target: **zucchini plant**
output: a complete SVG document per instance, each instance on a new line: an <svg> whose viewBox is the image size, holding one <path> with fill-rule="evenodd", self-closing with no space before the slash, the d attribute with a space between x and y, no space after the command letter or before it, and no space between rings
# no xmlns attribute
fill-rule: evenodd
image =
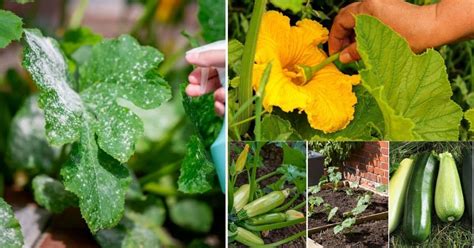
<svg viewBox="0 0 474 248"><path fill-rule="evenodd" d="M228 198L229 206L228 212L229 220L229 243L236 242L251 247L274 247L288 243L305 235L305 230L293 234L289 233L286 238L276 241L272 239L273 243L266 243L262 234L268 232L267 238L272 236L272 231L304 223L306 220L305 216L300 210L305 208L306 202L300 200L305 194L306 183L305 162L305 156L301 156L303 149L291 147L287 144L260 144L256 143L246 143L243 149L239 149L239 143L231 143L231 150L238 153L235 159L229 158L232 163L229 174ZM270 166L265 159L261 154L266 147L273 147L283 152L283 163L293 161L297 166L290 164L285 164L274 166ZM257 178L256 172L263 168L266 172ZM252 180L254 180L255 190L251 191ZM272 171L268 171L268 167L275 167Z"/></svg>

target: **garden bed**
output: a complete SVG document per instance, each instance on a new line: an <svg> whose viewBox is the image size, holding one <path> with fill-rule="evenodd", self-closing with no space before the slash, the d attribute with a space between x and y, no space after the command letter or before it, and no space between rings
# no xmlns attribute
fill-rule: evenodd
<svg viewBox="0 0 474 248"><path fill-rule="evenodd" d="M315 208L313 213L308 219L308 227L311 228L318 227L343 221L343 213L349 211L354 208L357 204L357 198L370 191L363 190L362 188L352 189L352 195L348 195L345 190L347 190L350 188L342 188L336 191L332 189L328 188L327 189L323 189L316 195L321 197L328 203L332 206L338 207L339 209L335 216L329 221L327 221L327 214L324 210L324 206L319 206ZM382 195L372 194L370 203L364 212L359 216L362 217L383 212L388 211L388 197L380 196Z"/></svg>
<svg viewBox="0 0 474 248"><path fill-rule="evenodd" d="M349 243L351 247L388 247L388 236L387 232L388 224L387 220L375 220L377 221L372 221L355 225L352 228L350 232L346 232L335 235L332 228L329 228L318 233L315 233L310 236L315 242L324 246L325 247L346 247Z"/></svg>

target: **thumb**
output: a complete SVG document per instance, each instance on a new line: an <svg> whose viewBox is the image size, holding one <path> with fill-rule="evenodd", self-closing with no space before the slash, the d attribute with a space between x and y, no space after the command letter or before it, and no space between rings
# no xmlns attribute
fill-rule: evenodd
<svg viewBox="0 0 474 248"><path fill-rule="evenodd" d="M212 51L194 52L193 52L186 54L186 59L188 63L196 65L202 67L225 67L226 55L226 51L224 50L210 50Z"/></svg>
<svg viewBox="0 0 474 248"><path fill-rule="evenodd" d="M354 42L347 47L342 50L339 57L340 62L345 64L348 63L360 60L360 56L357 50L357 44Z"/></svg>

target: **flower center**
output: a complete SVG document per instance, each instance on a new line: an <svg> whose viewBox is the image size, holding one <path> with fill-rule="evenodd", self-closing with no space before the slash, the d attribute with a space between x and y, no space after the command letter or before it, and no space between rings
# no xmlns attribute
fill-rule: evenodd
<svg viewBox="0 0 474 248"><path fill-rule="evenodd" d="M304 85L306 81L305 72L304 74L303 68L297 65L290 65L282 69L286 77L288 77L292 82L293 83L299 86Z"/></svg>

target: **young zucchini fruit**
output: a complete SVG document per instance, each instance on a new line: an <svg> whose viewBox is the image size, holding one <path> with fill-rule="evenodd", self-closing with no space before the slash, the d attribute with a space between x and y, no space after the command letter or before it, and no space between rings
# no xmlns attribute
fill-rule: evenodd
<svg viewBox="0 0 474 248"><path fill-rule="evenodd" d="M251 202L246 205L237 213L237 217L242 220L257 216L268 212L284 203L285 199L289 194L289 190L283 190L281 191L274 191Z"/></svg>
<svg viewBox="0 0 474 248"><path fill-rule="evenodd" d="M287 217L287 215L283 213L267 213L269 214L265 214L250 218L251 219L246 220L247 223L251 225L259 225L270 224L275 223L282 222L286 221Z"/></svg>
<svg viewBox="0 0 474 248"><path fill-rule="evenodd" d="M250 247L252 247L258 245L263 245L264 243L264 241L259 237L253 233L243 228L237 226L235 240L241 243Z"/></svg>
<svg viewBox="0 0 474 248"><path fill-rule="evenodd" d="M233 205L233 206L236 212L240 211L248 202L249 198L250 189L250 185L249 184L245 184L241 186L240 187L234 194Z"/></svg>
<svg viewBox="0 0 474 248"><path fill-rule="evenodd" d="M447 152L439 154L440 163L440 167L437 179L435 193L435 208L437 216L444 222L449 222L458 221L462 216L464 212L464 199L460 180L456 165L451 153Z"/></svg>
<svg viewBox="0 0 474 248"><path fill-rule="evenodd" d="M405 199L406 189L412 173L413 165L413 159L406 158L401 161L399 166L397 170L394 174L390 179L389 186L389 232L392 233L396 229L400 222L403 214L403 210Z"/></svg>
<svg viewBox="0 0 474 248"><path fill-rule="evenodd" d="M405 237L412 241L419 242L426 240L430 234L431 230L431 216L433 204L433 195L434 183L436 176L438 165L438 161L432 153L421 153L416 158L413 165L413 171L407 187L407 191L405 199L405 204L402 228Z"/></svg>
<svg viewBox="0 0 474 248"><path fill-rule="evenodd" d="M305 217L304 214L298 211L292 209L285 211L286 216L286 220L289 221L303 218Z"/></svg>

